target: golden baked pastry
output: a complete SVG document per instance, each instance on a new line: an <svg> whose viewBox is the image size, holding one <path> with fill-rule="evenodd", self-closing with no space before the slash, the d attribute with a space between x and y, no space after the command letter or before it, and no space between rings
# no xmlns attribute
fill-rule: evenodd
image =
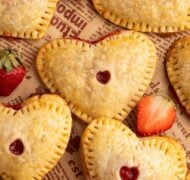
<svg viewBox="0 0 190 180"><path fill-rule="evenodd" d="M188 113L190 113L190 66L190 37L186 37L174 42L174 43L170 49L167 56L166 67L169 79L181 103L185 108Z"/></svg>
<svg viewBox="0 0 190 180"><path fill-rule="evenodd" d="M72 39L65 39L55 40L50 42L41 48L38 54L36 64L37 69L41 78L48 88L54 93L56 92L61 94L61 96L65 98L73 112L79 117L88 123L92 121L95 118L102 116L123 120L135 106L146 90L153 76L157 61L155 45L144 35L140 33L129 31L123 31L110 36L98 42L91 44L80 40Z"/></svg>
<svg viewBox="0 0 190 180"><path fill-rule="evenodd" d="M84 173L87 180L157 180L185 180L186 175L187 171L186 160L186 154L181 144L176 140L172 138L166 137L157 137L155 136L143 138L139 138L126 126L120 122L116 120L104 118L100 118L95 120L87 127L82 136L81 143L81 155L83 163L84 169Z"/></svg>
<svg viewBox="0 0 190 180"><path fill-rule="evenodd" d="M11 108L5 107L2 105L0 105L0 135L1 139L0 146L0 176L5 180L9 179L14 180L41 180L44 175L55 166L57 162L63 154L67 145L69 138L71 129L71 125L72 121L70 111L65 101L60 97L56 95L43 95L41 96L35 96L27 100L26 101L21 109L17 111Z"/></svg>
<svg viewBox="0 0 190 180"><path fill-rule="evenodd" d="M50 23L51 18L55 9L58 0L0 0L0 35L5 36L19 37L20 38L38 39L43 37L47 28Z"/></svg>
<svg viewBox="0 0 190 180"><path fill-rule="evenodd" d="M190 15L189 17L190 9L190 5L189 0L92 0L97 11L103 16L107 19L116 24L127 28L145 32L174 32L183 30L190 29Z"/></svg>
<svg viewBox="0 0 190 180"><path fill-rule="evenodd" d="M190 171L187 173L186 180L190 180Z"/></svg>

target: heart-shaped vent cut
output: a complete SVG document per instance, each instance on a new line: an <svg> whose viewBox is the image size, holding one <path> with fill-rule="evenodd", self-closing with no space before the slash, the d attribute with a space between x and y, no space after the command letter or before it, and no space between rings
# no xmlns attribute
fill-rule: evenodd
<svg viewBox="0 0 190 180"><path fill-rule="evenodd" d="M45 174L53 168L64 153L66 147L69 139L71 128L71 124L72 122L70 110L65 101L60 97L56 95L45 95L39 96L34 96L30 98L25 101L22 108L18 111L0 104L0 135L1 139L0 148L0 168L0 176L4 179L28 180L30 179L41 180Z"/></svg>
<svg viewBox="0 0 190 180"><path fill-rule="evenodd" d="M98 118L93 121L85 130L82 136L81 143L81 158L83 162L86 179L97 180L97 179L106 180L113 180L117 179L126 180L146 180L150 179L161 180L175 180L179 179L184 180L187 172L186 158L186 154L184 149L182 145L176 140L172 138L165 136L161 137L155 136L153 137L139 138L125 125L117 120L104 118Z"/></svg>
<svg viewBox="0 0 190 180"><path fill-rule="evenodd" d="M140 33L129 31L122 31L119 33L110 35L96 43L91 44L80 40L72 39L55 40L42 47L38 53L36 65L40 76L48 88L53 92L57 92L66 99L73 113L74 113L86 122L90 122L95 118L104 116L120 120L124 120L129 113L135 106L145 92L153 76L156 66L157 59L155 46L146 36Z"/></svg>

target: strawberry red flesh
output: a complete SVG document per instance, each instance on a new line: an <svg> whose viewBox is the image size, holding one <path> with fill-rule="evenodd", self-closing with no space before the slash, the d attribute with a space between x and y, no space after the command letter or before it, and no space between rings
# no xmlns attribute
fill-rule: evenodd
<svg viewBox="0 0 190 180"><path fill-rule="evenodd" d="M3 50L1 51L0 52L0 96L9 96L17 87L22 81L26 73L26 70L24 66L22 65L21 60L21 55L14 50Z"/></svg>
<svg viewBox="0 0 190 180"><path fill-rule="evenodd" d="M11 94L22 81L26 73L26 71L24 67L22 66L20 66L16 68L12 71L8 73L5 70L1 69L0 70L0 96L7 96Z"/></svg>
<svg viewBox="0 0 190 180"><path fill-rule="evenodd" d="M147 96L142 98L138 105L137 110L137 133L144 136L157 134L165 131L170 128L173 124L176 118L176 111L175 106L173 102L167 98L160 96Z"/></svg>

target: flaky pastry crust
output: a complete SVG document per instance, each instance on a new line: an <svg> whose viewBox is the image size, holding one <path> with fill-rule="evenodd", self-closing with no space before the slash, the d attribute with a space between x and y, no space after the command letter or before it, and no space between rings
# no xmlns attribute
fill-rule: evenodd
<svg viewBox="0 0 190 180"><path fill-rule="evenodd" d="M103 16L107 19L116 24L126 28L135 30L143 32L175 32L190 29L190 5L189 0L150 0L152 1L144 0L92 0L97 11Z"/></svg>
<svg viewBox="0 0 190 180"><path fill-rule="evenodd" d="M125 166L130 168L134 167L138 169L139 173L138 180L185 180L187 170L186 161L186 154L181 144L176 140L172 138L166 137L161 137L155 136L143 138L139 138L126 126L117 120L104 118L98 118L91 123L85 130L82 136L81 143L81 155L83 163L85 175L87 180L111 180L109 179L119 180L121 179L120 175L120 171L121 167Z"/></svg>
<svg viewBox="0 0 190 180"><path fill-rule="evenodd" d="M64 153L70 136L72 120L70 110L66 103L62 98L57 95L51 95L45 94L41 96L36 96L32 97L25 101L23 108L17 111L7 107L0 105L0 135L1 139L0 148L0 161L4 163L0 163L0 176L5 180L11 179L16 180L41 180L45 174L53 168ZM14 154L10 149L10 144L18 139L23 143L24 149L21 154Z"/></svg>
<svg viewBox="0 0 190 180"><path fill-rule="evenodd" d="M131 31L122 31L122 32L106 38L95 44L91 44L80 40L70 39L65 39L53 40L41 48L38 54L36 64L39 75L48 88L54 93L58 93L66 99L73 113L89 124L96 117L105 116L123 121L129 113L135 106L145 92L154 74L157 61L156 50L154 44L143 34ZM104 84L100 83L97 79L97 73L107 71L111 74L108 83Z"/></svg>
<svg viewBox="0 0 190 180"><path fill-rule="evenodd" d="M5 36L17 37L21 38L34 39L39 39L43 37L50 23L50 21L53 15L58 0L5 0L0 0L0 35Z"/></svg>

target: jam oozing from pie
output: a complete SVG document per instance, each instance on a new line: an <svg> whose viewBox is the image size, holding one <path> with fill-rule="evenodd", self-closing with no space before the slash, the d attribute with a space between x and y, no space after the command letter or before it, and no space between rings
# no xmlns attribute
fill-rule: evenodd
<svg viewBox="0 0 190 180"><path fill-rule="evenodd" d="M15 155L21 155L22 154L24 150L24 146L21 140L20 139L16 139L15 141L10 144L9 149L11 152L12 153Z"/></svg>
<svg viewBox="0 0 190 180"><path fill-rule="evenodd" d="M107 84L109 81L111 77L111 76L110 72L106 70L107 71L99 71L96 75L97 80L101 83L103 84Z"/></svg>
<svg viewBox="0 0 190 180"><path fill-rule="evenodd" d="M11 108L15 110L20 110L22 107L22 102L21 104L11 105L5 105L5 107L7 107Z"/></svg>
<svg viewBox="0 0 190 180"><path fill-rule="evenodd" d="M137 180L137 179L139 175L139 171L137 167L132 167L130 168L126 166L123 166L122 168L121 166L120 173L121 180Z"/></svg>

